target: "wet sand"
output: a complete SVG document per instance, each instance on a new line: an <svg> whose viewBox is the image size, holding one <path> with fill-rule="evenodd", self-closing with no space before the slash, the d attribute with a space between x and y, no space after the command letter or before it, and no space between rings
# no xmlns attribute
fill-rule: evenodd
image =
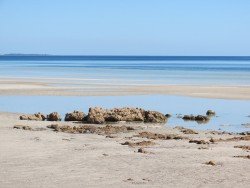
<svg viewBox="0 0 250 188"><path fill-rule="evenodd" d="M0 117L0 187L103 187L216 187L247 187L250 183L250 170L249 159L240 157L249 155L249 150L245 148L235 148L235 146L249 146L249 140L236 140L211 142L211 137L215 140L220 139L226 140L235 137L239 138L243 135L204 131L195 131L199 134L184 134L182 128L174 128L164 127L159 124L149 124L127 123L112 124L112 126L129 126L135 129L127 132L120 132L116 134L76 134L61 132L56 132L46 127L56 122L22 121L18 120L19 114L1 112ZM169 140L143 138L135 136L142 132L150 132L162 134L174 134L179 136L184 139L167 139ZM13 129L13 125L19 125L30 126L32 130ZM81 126L82 124L70 122L71 123L60 122L59 125ZM139 144L121 145L127 142L132 143L138 143L142 141L154 144L138 145ZM202 144L190 143L190 140L203 140L207 143ZM143 153L138 152L138 148L142 148ZM185 133L193 133L189 131Z"/></svg>
<svg viewBox="0 0 250 188"><path fill-rule="evenodd" d="M130 83L126 84L117 82L109 83L107 81L97 80L88 80L66 79L50 79L52 78L42 79L8 79L0 78L0 95L30 95L63 96L92 96L135 95L159 94L178 95L196 97L212 98L227 99L239 99L250 100L250 86L234 86L196 85L158 85L136 84L132 84Z"/></svg>

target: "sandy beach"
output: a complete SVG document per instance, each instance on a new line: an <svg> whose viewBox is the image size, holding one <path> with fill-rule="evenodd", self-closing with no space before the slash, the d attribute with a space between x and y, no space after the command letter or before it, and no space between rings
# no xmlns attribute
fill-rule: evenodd
<svg viewBox="0 0 250 188"><path fill-rule="evenodd" d="M134 127L134 130L126 132L119 132L115 134L101 134L89 133L85 134L61 132L56 132L46 126L53 124L75 126L79 126L82 124L72 122L24 121L19 120L19 114L9 113L0 113L0 187L35 187L39 184L39 187L107 187L180 187L212 187L216 186L225 187L248 187L250 180L249 172L250 168L248 156L249 156L249 136L245 136L237 134L222 133L214 131L194 131L198 134L192 134L179 127L174 128L164 127L160 124L129 123L119 123L110 125L115 127L126 126ZM160 134L177 135L182 139L153 139L135 136L141 132L148 132ZM29 126L32 130L14 129L16 125L18 127ZM190 140L204 140L204 143L190 143ZM142 152L137 152L140 147Z"/></svg>
<svg viewBox="0 0 250 188"><path fill-rule="evenodd" d="M36 121L22 121L18 119L21 114L0 112L0 187L43 187L107 187L210 187L218 186L223 187L246 187L250 184L249 145L249 136L244 136L234 133L208 131L186 130L180 127L172 128L160 124L144 123L119 123L110 125L116 127L127 126L132 127L134 131L101 134L93 133L84 134L55 131L46 127L55 123L60 126L81 126L83 123ZM96 96L166 94L210 98L235 99L250 100L250 87L238 86L206 86L184 85L137 85L112 83L108 84L99 80L55 79L6 79L0 79L0 95L5 96L23 95L28 96ZM137 137L142 131L155 134L174 135L181 139L169 139ZM105 125L89 125L96 127ZM248 139L239 139L244 137Z"/></svg>
<svg viewBox="0 0 250 188"><path fill-rule="evenodd" d="M25 78L0 78L0 95L35 95L58 96L103 96L138 95L157 94L178 95L196 97L210 98L229 99L241 99L250 100L250 87L246 86L206 85L157 85L135 84L122 84L117 81L113 81L113 83L110 83L106 80L93 80L73 79L69 79L35 78L31 79Z"/></svg>
<svg viewBox="0 0 250 188"><path fill-rule="evenodd" d="M0 179L0 188L87 188L92 187L131 188L136 187L189 188L246 188L250 187L250 15L250 1L199 1L195 0L185 1L117 1L113 0L101 1L96 0L88 1L8 1L0 0Z"/></svg>

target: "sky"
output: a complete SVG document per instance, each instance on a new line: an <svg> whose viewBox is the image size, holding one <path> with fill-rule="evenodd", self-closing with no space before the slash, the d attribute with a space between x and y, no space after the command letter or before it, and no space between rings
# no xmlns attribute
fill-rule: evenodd
<svg viewBox="0 0 250 188"><path fill-rule="evenodd" d="M0 54L13 53L38 54L77 55L250 55L250 0L0 0Z"/></svg>

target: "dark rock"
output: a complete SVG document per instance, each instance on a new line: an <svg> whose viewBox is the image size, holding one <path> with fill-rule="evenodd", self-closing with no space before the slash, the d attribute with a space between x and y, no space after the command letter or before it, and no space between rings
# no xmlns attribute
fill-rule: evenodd
<svg viewBox="0 0 250 188"><path fill-rule="evenodd" d="M47 120L50 121L61 121L61 118L59 113L55 112L52 112L54 113L50 113L47 117Z"/></svg>
<svg viewBox="0 0 250 188"><path fill-rule="evenodd" d="M138 151L138 153L147 153L144 148L139 148Z"/></svg>
<svg viewBox="0 0 250 188"><path fill-rule="evenodd" d="M250 159L250 155L247 155L243 156L233 156L237 158Z"/></svg>
<svg viewBox="0 0 250 188"><path fill-rule="evenodd" d="M238 134L240 135L250 135L250 131L245 131L247 132L242 132Z"/></svg>
<svg viewBox="0 0 250 188"><path fill-rule="evenodd" d="M195 116L193 115L185 115L181 118L184 120L190 120L194 121L195 120Z"/></svg>
<svg viewBox="0 0 250 188"><path fill-rule="evenodd" d="M212 116L216 115L216 112L211 110L208 110L206 113L207 116Z"/></svg>
<svg viewBox="0 0 250 188"><path fill-rule="evenodd" d="M75 111L71 113L67 113L65 116L65 121L83 121L85 116L86 115L82 112L78 111Z"/></svg>
<svg viewBox="0 0 250 188"><path fill-rule="evenodd" d="M195 115L183 115L185 116L181 119L186 120L193 121L202 122L206 122L210 120L211 119L207 116L201 115L193 116Z"/></svg>
<svg viewBox="0 0 250 188"><path fill-rule="evenodd" d="M165 117L169 118L173 115L170 114L165 114Z"/></svg>
<svg viewBox="0 0 250 188"><path fill-rule="evenodd" d="M201 115L199 115L195 117L195 121L200 121L204 122L205 121L209 121L209 117Z"/></svg>
<svg viewBox="0 0 250 188"><path fill-rule="evenodd" d="M203 144L209 144L209 142L207 142L204 140L190 140L189 143Z"/></svg>

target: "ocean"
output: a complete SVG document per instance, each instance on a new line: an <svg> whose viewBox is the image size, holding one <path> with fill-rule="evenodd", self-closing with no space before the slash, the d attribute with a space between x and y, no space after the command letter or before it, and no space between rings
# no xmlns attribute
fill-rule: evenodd
<svg viewBox="0 0 250 188"><path fill-rule="evenodd" d="M219 85L250 86L250 57L158 57L136 56L123 57L121 56L0 56L0 78L27 78L31 80L35 78L70 78L78 80L78 82L85 82L89 80L94 80L103 84L110 84L114 83L146 85L150 84L154 85L165 84L196 85ZM198 98L178 96L158 95L145 95L143 96L98 96L94 97L54 96L0 96L0 111L8 112L31 113L39 112L46 113L57 111L63 115L68 112L75 110L81 110L87 113L89 107L94 106L100 106L108 108L129 106L161 111L163 113L169 113L173 115L165 126L181 126L204 130L221 130L235 132L249 131L250 117L250 100L235 100L213 99ZM177 117L180 114L205 114L208 109L216 110L217 116L213 118L206 124L199 124L195 122L186 122Z"/></svg>
<svg viewBox="0 0 250 188"><path fill-rule="evenodd" d="M113 56L0 56L0 77L43 78L68 78L101 80L103 82L107 81L108 83L115 80L119 83L136 84L158 84L205 85L242 85L250 86L250 57L213 57L185 56L181 57L169 56Z"/></svg>

